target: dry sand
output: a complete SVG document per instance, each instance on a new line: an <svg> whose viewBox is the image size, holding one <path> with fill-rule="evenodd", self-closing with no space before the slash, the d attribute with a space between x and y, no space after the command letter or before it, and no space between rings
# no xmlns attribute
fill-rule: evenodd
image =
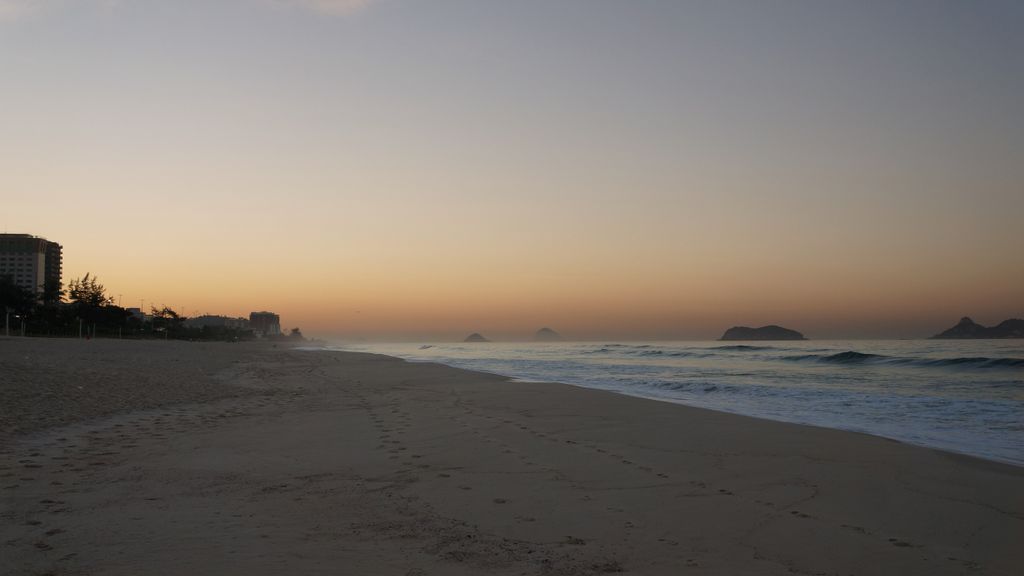
<svg viewBox="0 0 1024 576"><path fill-rule="evenodd" d="M1024 564L1024 469L930 450L864 435L766 421L561 385L510 382L505 378L373 355L290 350L263 345L0 339L0 574L456 574L1018 574Z"/></svg>

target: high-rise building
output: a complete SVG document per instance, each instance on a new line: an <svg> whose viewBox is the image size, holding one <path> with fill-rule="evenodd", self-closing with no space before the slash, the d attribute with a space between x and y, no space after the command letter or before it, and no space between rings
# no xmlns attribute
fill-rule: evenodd
<svg viewBox="0 0 1024 576"><path fill-rule="evenodd" d="M62 248L60 244L27 234L6 234L0 234L0 277L7 276L17 285L41 298L48 287L55 291L60 287L62 270Z"/></svg>
<svg viewBox="0 0 1024 576"><path fill-rule="evenodd" d="M281 335L280 319L278 315L274 313L264 311L262 312L253 312L250 314L249 327L255 333L260 336Z"/></svg>

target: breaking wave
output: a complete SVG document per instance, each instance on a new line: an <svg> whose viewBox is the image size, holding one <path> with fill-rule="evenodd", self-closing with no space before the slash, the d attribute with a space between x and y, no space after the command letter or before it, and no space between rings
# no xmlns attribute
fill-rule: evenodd
<svg viewBox="0 0 1024 576"><path fill-rule="evenodd" d="M721 346L710 348L710 350L739 351L751 351L770 350L774 350L778 348L770 346L739 345L727 345L725 346Z"/></svg>
<svg viewBox="0 0 1024 576"><path fill-rule="evenodd" d="M949 367L964 368L1005 369L1024 368L1024 359L1011 358L963 357L936 359L897 357L851 351L828 355L813 354L783 357L784 360L803 362L809 361L832 364L844 364L848 365L865 364L882 364L942 368Z"/></svg>

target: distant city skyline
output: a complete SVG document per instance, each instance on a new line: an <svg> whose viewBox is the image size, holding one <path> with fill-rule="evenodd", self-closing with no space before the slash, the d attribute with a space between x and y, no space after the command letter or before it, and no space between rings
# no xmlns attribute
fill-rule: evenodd
<svg viewBox="0 0 1024 576"><path fill-rule="evenodd" d="M1024 4L1003 1L711 2L316 0L120 0L0 0L0 182L3 231L56 239L63 247L63 282L92 272L124 306L166 305L186 313L239 316L268 307L310 336L457 340L477 331L494 340L526 338L545 325L572 339L716 339L729 326L782 324L815 339L845 337L928 337L968 316L987 326L1024 313L1024 114Z"/></svg>

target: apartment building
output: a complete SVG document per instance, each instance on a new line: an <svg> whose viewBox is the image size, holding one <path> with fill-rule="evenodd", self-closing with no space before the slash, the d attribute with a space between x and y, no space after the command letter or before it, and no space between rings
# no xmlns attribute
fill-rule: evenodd
<svg viewBox="0 0 1024 576"><path fill-rule="evenodd" d="M17 285L41 297L47 285L59 286L61 282L62 268L62 245L28 234L5 234L0 234L0 277L7 276Z"/></svg>

